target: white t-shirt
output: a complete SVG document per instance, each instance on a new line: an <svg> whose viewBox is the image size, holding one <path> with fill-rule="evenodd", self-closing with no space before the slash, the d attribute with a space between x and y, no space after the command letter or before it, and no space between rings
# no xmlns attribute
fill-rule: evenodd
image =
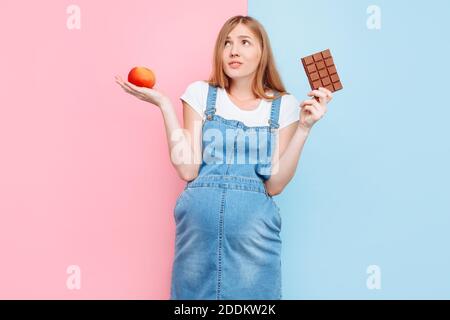
<svg viewBox="0 0 450 320"><path fill-rule="evenodd" d="M232 102L225 89L217 87L216 114L226 119L237 120L242 122L247 126L269 126L268 121L270 117L271 106L272 102L263 98L258 107L252 110L242 110ZM194 82L189 85L184 93L180 98L189 104L196 111L201 115L202 119L205 119L204 112L206 109L208 90L209 84L205 81L200 80ZM285 94L281 99L280 109L278 122L280 129L291 124L299 119L300 110L299 103L295 96L290 94ZM273 96L273 93L269 92L268 95Z"/></svg>

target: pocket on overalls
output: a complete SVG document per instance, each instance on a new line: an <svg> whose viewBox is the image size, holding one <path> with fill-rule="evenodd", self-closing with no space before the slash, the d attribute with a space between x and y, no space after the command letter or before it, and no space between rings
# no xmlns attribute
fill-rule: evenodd
<svg viewBox="0 0 450 320"><path fill-rule="evenodd" d="M271 202L276 213L278 221L279 226L281 229L281 224L282 220L280 212L280 209L276 203L273 199L272 196L268 195L267 195Z"/></svg>
<svg viewBox="0 0 450 320"><path fill-rule="evenodd" d="M189 198L193 195L189 193L193 190L191 188L187 187L185 187L183 191L178 197L176 202L175 203L175 209L173 210L173 214L175 218L175 222L178 223L178 221L192 208L189 208L190 204Z"/></svg>

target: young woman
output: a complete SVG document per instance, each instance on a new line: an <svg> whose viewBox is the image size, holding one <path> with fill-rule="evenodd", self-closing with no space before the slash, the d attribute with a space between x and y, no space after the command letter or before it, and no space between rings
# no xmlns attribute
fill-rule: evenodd
<svg viewBox="0 0 450 320"><path fill-rule="evenodd" d="M235 16L226 21L219 33L215 46L212 72L209 81L196 81L190 84L181 98L183 105L184 128L181 128L169 98L157 90L138 87L116 76L117 81L125 91L159 107L163 115L172 162L180 177L188 182L176 202L174 213L176 228L175 255L172 272L171 299L281 299L281 218L278 207L272 198L283 190L294 175L302 149L312 127L327 112L327 104L332 98L332 93L324 88L308 92L310 98L299 104L294 96L286 92L276 68L268 37L262 25L256 20L248 16Z"/></svg>

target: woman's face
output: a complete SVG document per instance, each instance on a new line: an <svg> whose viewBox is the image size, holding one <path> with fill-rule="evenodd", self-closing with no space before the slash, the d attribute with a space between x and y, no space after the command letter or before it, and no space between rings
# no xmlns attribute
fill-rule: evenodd
<svg viewBox="0 0 450 320"><path fill-rule="evenodd" d="M261 54L260 43L248 27L243 24L238 24L229 34L224 44L223 57L223 69L227 76L233 79L248 77L250 81L256 72L256 70L260 61ZM234 65L229 63L232 61L237 61L241 64Z"/></svg>

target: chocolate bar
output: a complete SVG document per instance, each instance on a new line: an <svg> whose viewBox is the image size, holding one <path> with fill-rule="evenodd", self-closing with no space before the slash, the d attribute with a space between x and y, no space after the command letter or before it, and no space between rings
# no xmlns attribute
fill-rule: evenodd
<svg viewBox="0 0 450 320"><path fill-rule="evenodd" d="M333 58L329 49L301 58L302 63L308 78L312 90L317 90L320 86L328 89L332 92L334 92L342 89L343 87L337 72L336 67L334 63ZM319 101L317 97L315 97L317 101Z"/></svg>

